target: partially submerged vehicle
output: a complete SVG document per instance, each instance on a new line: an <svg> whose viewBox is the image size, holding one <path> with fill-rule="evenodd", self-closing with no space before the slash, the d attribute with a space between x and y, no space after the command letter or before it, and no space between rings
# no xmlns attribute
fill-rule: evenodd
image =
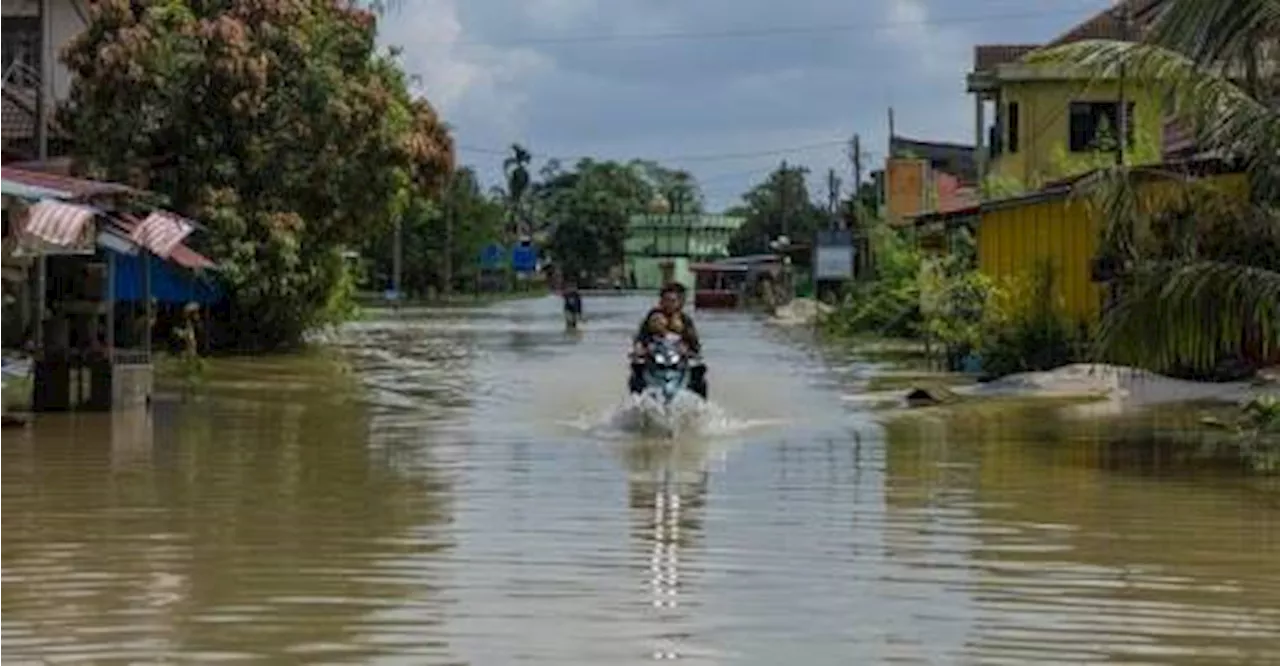
<svg viewBox="0 0 1280 666"><path fill-rule="evenodd" d="M704 391L695 391L691 381L693 369L702 363L701 359L687 354L679 335L669 333L649 341L645 355L639 357L633 356L631 362L641 378L641 383L632 387L633 393L654 398L659 404L669 405L684 391L695 392L705 399Z"/></svg>
<svg viewBox="0 0 1280 666"><path fill-rule="evenodd" d="M705 404L705 382L700 386L695 386L694 369L701 365L701 359L688 353L677 334L669 334L649 341L644 355L631 357L633 375L630 389L635 400L628 409L627 428L650 433L674 437L700 418Z"/></svg>
<svg viewBox="0 0 1280 666"><path fill-rule="evenodd" d="M632 361L643 364L642 376L644 383L641 395L653 397L662 404L669 404L683 391L689 389L690 368L691 360L681 347L679 335L668 334L650 341L645 357Z"/></svg>

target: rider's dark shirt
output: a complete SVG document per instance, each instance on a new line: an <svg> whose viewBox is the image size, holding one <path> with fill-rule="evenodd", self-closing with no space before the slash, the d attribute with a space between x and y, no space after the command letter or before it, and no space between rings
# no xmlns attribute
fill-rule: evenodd
<svg viewBox="0 0 1280 666"><path fill-rule="evenodd" d="M566 312L571 312L580 314L582 310L582 304L581 297L577 292L572 292L564 295L564 308Z"/></svg>

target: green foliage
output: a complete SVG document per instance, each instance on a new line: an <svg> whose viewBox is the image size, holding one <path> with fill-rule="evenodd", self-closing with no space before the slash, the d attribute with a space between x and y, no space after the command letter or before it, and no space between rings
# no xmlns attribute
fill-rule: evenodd
<svg viewBox="0 0 1280 666"><path fill-rule="evenodd" d="M731 210L727 214L745 217L746 221L730 241L730 253L737 255L764 253L770 252L770 242L785 233L793 241L809 239L816 230L830 226L830 214L812 201L806 180L808 168L800 166L789 166L784 163L769 175L765 181L755 186L742 196L742 205Z"/></svg>
<svg viewBox="0 0 1280 666"><path fill-rule="evenodd" d="M139 4L121 0L94 3L88 27L65 48L64 59L74 77L68 103L59 113L90 172L161 193L173 209L208 226L204 249L223 264L222 276L233 300L233 320L226 323L237 347L268 349L296 344L304 332L343 312L345 266L337 251L385 233L403 205L405 189L425 195L438 187L452 165L452 144L446 129L426 101L411 99L399 65L376 51L374 15L350 5L314 0L291 3L263 3L244 0L194 4L175 0Z"/></svg>
<svg viewBox="0 0 1280 666"><path fill-rule="evenodd" d="M822 321L823 332L838 336L869 335L928 339L946 356L950 369L958 369L963 358L972 353L980 359L985 375L995 377L1020 372L1049 369L1074 361L1079 336L1068 324L1055 294L1054 271L1045 264L1033 274L1018 279L995 281L976 269L976 247L971 234L958 229L951 233L949 253L942 257L924 257L904 235L880 223L871 228L875 262L873 279L857 282L845 302Z"/></svg>
<svg viewBox="0 0 1280 666"><path fill-rule="evenodd" d="M989 173L983 180L980 186L981 195L983 200L997 200L1014 197L1028 192L1030 188L1018 178Z"/></svg>
<svg viewBox="0 0 1280 666"><path fill-rule="evenodd" d="M1271 395L1255 397L1243 404L1232 421L1226 422L1216 419L1203 419L1204 424L1227 431L1232 435L1230 445L1237 449L1242 458L1250 463L1256 471L1271 473L1280 472L1280 399Z"/></svg>
<svg viewBox="0 0 1280 666"><path fill-rule="evenodd" d="M1055 294L1055 271L1048 264L1041 264L1031 275L1005 282L990 291L982 325L984 333L978 352L984 374L991 378L1022 372L1049 370L1077 360L1075 350L1080 337L1067 322L1061 303Z"/></svg>
<svg viewBox="0 0 1280 666"><path fill-rule="evenodd" d="M976 270L976 247L971 234L966 231L953 232L950 252L943 257L926 259L923 263L919 278L920 292L920 309L923 322L923 331L930 341L939 344L946 353L951 366L955 366L958 359L981 348L988 338L992 299L997 285L987 276Z"/></svg>
<svg viewBox="0 0 1280 666"><path fill-rule="evenodd" d="M486 244L503 240L506 203L502 197L494 197L483 192L473 170L465 167L457 169L437 201L418 196L411 198L403 213L402 223L403 289L410 296L422 297L434 292L463 291L473 285L479 269L479 255ZM387 233L367 243L365 254L371 258L372 277L375 288L389 285L393 271L394 233ZM446 286L446 268L452 266L451 282Z"/></svg>
<svg viewBox="0 0 1280 666"><path fill-rule="evenodd" d="M823 318L822 327L825 333L836 336L852 336L865 334L894 337L914 337L920 334L922 329L920 276L923 260L914 243L899 230L891 228L880 220L870 224L867 229L874 259L873 272L868 278L853 283L845 300L835 311Z"/></svg>
<svg viewBox="0 0 1280 666"><path fill-rule="evenodd" d="M548 250L564 275L593 277L602 276L622 263L630 216L648 211L656 196L662 195L672 207L695 213L701 206L701 196L696 182L688 172L670 170L651 162L637 160L627 163L583 159L572 170L563 171L558 164L550 164L542 171L543 180L534 186L533 195L539 218L546 220L553 230Z"/></svg>
<svg viewBox="0 0 1280 666"><path fill-rule="evenodd" d="M512 144L511 149L511 155L503 160L503 168L507 181L507 198L508 214L512 224L512 231L516 230L520 224L528 222L528 212L526 208L526 196L532 182L528 167L532 159L532 154L520 144Z"/></svg>
<svg viewBox="0 0 1280 666"><path fill-rule="evenodd" d="M1174 112L1189 122L1202 149L1237 158L1247 169L1251 186L1249 203L1237 196L1234 207L1217 206L1224 197L1202 197L1196 185L1175 175L1166 179L1183 188L1184 201L1166 212L1147 209L1130 183L1129 172L1120 169L1099 183L1089 183L1107 226L1103 250L1121 267L1124 279L1119 305L1104 316L1099 352L1103 357L1156 370L1206 374L1230 360L1243 357L1252 362L1271 360L1280 346L1277 306L1280 270L1275 240L1280 221L1280 83L1265 70L1265 38L1280 29L1280 4L1275 0L1168 0L1144 44L1092 40L1062 47L1035 56L1094 77L1115 77L1121 70L1171 99ZM1239 78L1227 78L1222 72L1242 73Z"/></svg>

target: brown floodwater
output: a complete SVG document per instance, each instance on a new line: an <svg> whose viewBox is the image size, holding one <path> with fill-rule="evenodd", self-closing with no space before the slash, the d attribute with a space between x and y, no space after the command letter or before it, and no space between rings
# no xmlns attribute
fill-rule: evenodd
<svg viewBox="0 0 1280 666"><path fill-rule="evenodd" d="M166 386L150 415L46 417L26 432L4 433L2 655L13 663L625 664L673 659L695 664L1280 664L1280 500L1239 472L1197 472L1104 444L1119 426L1068 420L1048 408L966 411L957 416L923 415L884 424L844 397L865 387L879 365L821 350L745 315L700 313L716 407L696 429L667 442L622 431L611 416L623 397L622 349L648 299L590 296L582 334L567 335L552 298L485 307L407 311L349 326L330 350L303 357L219 360L190 394Z"/></svg>

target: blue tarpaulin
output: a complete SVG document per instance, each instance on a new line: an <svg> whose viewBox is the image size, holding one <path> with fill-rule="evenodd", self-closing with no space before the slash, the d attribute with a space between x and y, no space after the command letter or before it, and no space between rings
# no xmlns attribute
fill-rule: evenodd
<svg viewBox="0 0 1280 666"><path fill-rule="evenodd" d="M159 303L182 304L193 302L203 305L215 305L222 297L217 285L211 278L187 271L152 255L147 255L151 268L151 294ZM115 257L115 298L119 301L143 301L142 260L141 255L113 253Z"/></svg>

